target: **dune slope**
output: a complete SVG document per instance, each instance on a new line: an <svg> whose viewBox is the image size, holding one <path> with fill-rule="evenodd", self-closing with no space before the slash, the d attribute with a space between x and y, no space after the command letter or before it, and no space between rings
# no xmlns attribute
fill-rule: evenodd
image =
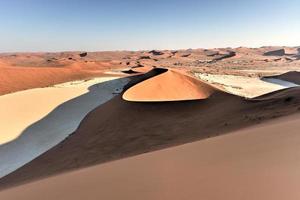
<svg viewBox="0 0 300 200"><path fill-rule="evenodd" d="M209 97L216 89L209 85L196 79L191 77L172 70L168 70L161 74L135 85L126 91L123 95L123 99L130 101L140 102L163 101L179 101L201 99L205 99Z"/></svg>
<svg viewBox="0 0 300 200"><path fill-rule="evenodd" d="M107 77L101 77L86 81L70 82L45 88L33 89L15 93L0 96L0 156L1 160L0 171L0 178L22 166L35 158L59 143L75 131L83 118L92 110L113 98L116 94L121 91L123 87L129 80L125 78Z"/></svg>
<svg viewBox="0 0 300 200"><path fill-rule="evenodd" d="M11 56L5 57L0 55L0 95L6 94L18 91L29 89L49 86L70 81L79 80L100 76L104 76L103 71L112 68L118 68L111 63L101 62L85 62L81 60L69 60L64 59L62 60L54 57L56 60L50 62L42 56L38 56L30 55L26 56L22 55L17 55L11 58Z"/></svg>
<svg viewBox="0 0 300 200"><path fill-rule="evenodd" d="M264 200L268 199L277 200L287 199L292 200L298 200L300 196L299 190L300 178L299 168L300 152L299 154L300 136L298 132L300 125L300 115L295 115L262 125L240 131L224 136L216 137L185 145L146 154L97 166L61 175L0 192L0 199L12 200L31 199L59 200L70 199L74 200L85 199L121 199L170 200L193 199L197 200L201 198L208 200L242 200Z"/></svg>

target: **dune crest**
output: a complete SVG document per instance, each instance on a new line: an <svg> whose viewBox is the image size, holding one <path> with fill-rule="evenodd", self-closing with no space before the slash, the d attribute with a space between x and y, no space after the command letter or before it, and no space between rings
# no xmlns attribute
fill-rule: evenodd
<svg viewBox="0 0 300 200"><path fill-rule="evenodd" d="M171 70L167 70L167 71L154 77L137 84L127 90L123 95L123 99L128 101L141 102L152 102L175 101L193 100L202 99L207 99L216 89L209 85L187 75L182 74L178 72Z"/></svg>

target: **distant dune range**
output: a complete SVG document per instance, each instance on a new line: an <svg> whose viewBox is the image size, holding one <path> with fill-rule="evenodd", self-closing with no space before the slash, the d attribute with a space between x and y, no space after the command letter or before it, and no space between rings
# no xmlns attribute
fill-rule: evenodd
<svg viewBox="0 0 300 200"><path fill-rule="evenodd" d="M33 88L44 87L75 80L80 80L100 76L104 76L103 71L112 68L117 68L114 62L109 62L100 61L94 62L86 62L79 60L75 62L69 59L57 60L50 62L46 62L41 53L41 57L35 56L30 56L30 63L25 62L26 60L26 56L18 55L16 62L12 63L10 56L5 57L1 59L0 56L0 95Z"/></svg>
<svg viewBox="0 0 300 200"><path fill-rule="evenodd" d="M275 92L262 100L257 99L249 100L217 90L210 86L185 75L159 68L155 68L145 74L131 77L131 81L125 88L125 100L128 93L134 93L129 97L133 100L138 99L145 94L139 91L148 89L142 85L149 85L150 90L164 91L165 95L161 102L149 102L145 103L126 101L119 95L89 113L81 123L78 129L64 141L29 163L10 174L0 179L0 188L5 188L73 170L148 152L224 134L278 117L298 112L300 107L300 87L295 87ZM177 85L163 84L165 79L186 81L189 83L180 83L178 87L191 87L197 91L191 95L195 95L201 100L178 101L166 101L165 97L174 100L177 94L170 90ZM157 94L156 99L162 94ZM163 88L158 90L159 86ZM170 88L169 90L162 87Z"/></svg>
<svg viewBox="0 0 300 200"><path fill-rule="evenodd" d="M272 47L252 48L240 47L238 48L192 49L182 50L125 51L103 52L81 52L31 53L0 53L0 95L37 87L45 87L64 82L94 77L99 75L104 76L103 72L111 71L110 76L116 72L120 76L118 69L130 69L134 72L145 72L150 68L155 66L173 68L183 68L200 72L223 73L232 73L245 75L254 74L272 75L300 69L300 54L299 47Z"/></svg>

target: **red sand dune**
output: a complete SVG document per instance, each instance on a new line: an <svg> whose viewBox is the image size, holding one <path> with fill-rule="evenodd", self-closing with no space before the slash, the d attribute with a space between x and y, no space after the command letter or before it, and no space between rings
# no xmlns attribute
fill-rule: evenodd
<svg viewBox="0 0 300 200"><path fill-rule="evenodd" d="M79 63L69 64L62 67L34 67L14 66L10 66L9 63L4 62L0 62L0 95L27 89L35 88L40 87L45 87L56 84L70 81L75 80L89 78L101 75L103 70L108 68L112 66L107 63Z"/></svg>
<svg viewBox="0 0 300 200"><path fill-rule="evenodd" d="M129 69L121 71L124 73L127 74L133 74L146 73L152 70L153 68L154 70L154 67L148 66L141 66L137 67L133 67Z"/></svg>
<svg viewBox="0 0 300 200"><path fill-rule="evenodd" d="M168 70L163 73L152 78L146 80L132 87L126 91L123 95L123 99L130 101L140 102L141 101L145 102L158 101L177 101L188 100L205 99L209 97L216 89L209 85L196 79L191 77L172 70Z"/></svg>
<svg viewBox="0 0 300 200"><path fill-rule="evenodd" d="M142 66L140 67L134 67L130 69L132 70L139 73L146 73L152 70L154 68L150 66Z"/></svg>

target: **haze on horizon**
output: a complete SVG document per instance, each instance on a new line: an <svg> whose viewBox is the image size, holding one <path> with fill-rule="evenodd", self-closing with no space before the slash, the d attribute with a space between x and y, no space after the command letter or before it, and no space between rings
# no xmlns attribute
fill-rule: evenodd
<svg viewBox="0 0 300 200"><path fill-rule="evenodd" d="M78 50L91 51L116 50L176 49L193 48L233 47L244 46L250 47L269 46L300 46L300 28L299 24L300 14L298 10L300 6L300 0L292 0L288 2L281 0L248 0L244 1L232 0L167 0L161 1L157 0L149 1L130 0L124 1L120 0L102 1L92 0L88 2L76 0L28 0L24 1L12 0L0 0L0 52L39 51L65 51Z"/></svg>

